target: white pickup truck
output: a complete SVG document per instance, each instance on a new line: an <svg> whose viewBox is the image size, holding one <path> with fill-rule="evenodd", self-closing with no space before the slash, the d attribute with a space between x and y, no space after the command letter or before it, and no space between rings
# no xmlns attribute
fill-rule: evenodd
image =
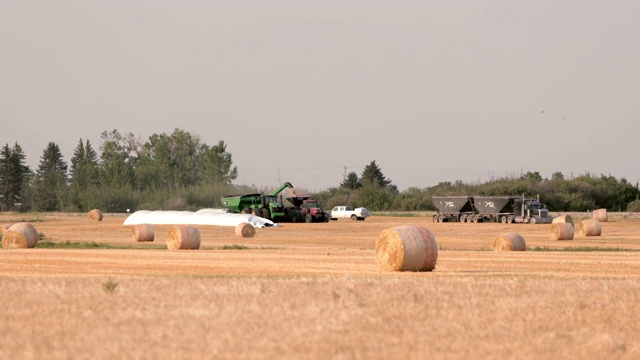
<svg viewBox="0 0 640 360"><path fill-rule="evenodd" d="M358 220L364 220L370 216L370 212L365 208L361 207L354 209L350 206L336 206L331 210L330 215L330 220L347 219L351 219L355 221Z"/></svg>

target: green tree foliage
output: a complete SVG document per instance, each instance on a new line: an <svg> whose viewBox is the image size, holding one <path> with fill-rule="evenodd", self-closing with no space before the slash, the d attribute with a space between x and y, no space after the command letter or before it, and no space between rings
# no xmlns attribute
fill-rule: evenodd
<svg viewBox="0 0 640 360"><path fill-rule="evenodd" d="M392 185L392 181L386 178L383 174L381 170L374 160L365 167L361 175L361 181L364 185L364 183L369 183L374 186L381 187L387 187Z"/></svg>
<svg viewBox="0 0 640 360"><path fill-rule="evenodd" d="M146 143L142 146L136 168L136 178L141 188L176 189L183 187L192 188L197 185L229 184L237 178L237 167L232 166L232 156L226 149L226 144L222 141L211 147L201 142L200 138L177 128L172 134L153 134Z"/></svg>
<svg viewBox="0 0 640 360"><path fill-rule="evenodd" d="M355 172L349 172L340 185L341 188L350 189L350 190L354 190L358 189L362 187L360 180Z"/></svg>
<svg viewBox="0 0 640 360"><path fill-rule="evenodd" d="M135 181L135 172L134 168L139 146L139 141L131 132L123 136L115 129L111 132L103 131L101 135L102 142L101 151L101 164L99 176L101 186L106 187L111 187L116 189L128 186L134 187Z"/></svg>
<svg viewBox="0 0 640 360"><path fill-rule="evenodd" d="M6 144L0 152L0 208L4 210L14 210L15 204L21 203L21 197L23 190L23 186L31 171L29 167L25 164L26 157L20 145L16 142L12 149Z"/></svg>
<svg viewBox="0 0 640 360"><path fill-rule="evenodd" d="M100 184L98 156L88 139L84 144L81 138L75 150L71 162L70 177L69 200L69 210L80 211L86 211L97 207L92 197L83 196L89 189L98 188Z"/></svg>
<svg viewBox="0 0 640 360"><path fill-rule="evenodd" d="M199 157L202 151L202 146L198 137L192 135L188 132L176 128L173 133L169 135L165 134L153 134L146 143L142 145L139 161L139 167L145 167L147 168L143 174L138 173L137 178L143 182L140 186L154 186L169 189L174 189L184 186L188 187L193 186L198 183L199 171L198 172ZM158 173L162 178L162 182L150 182L148 177L155 177L154 174L149 172L149 169Z"/></svg>
<svg viewBox="0 0 640 360"><path fill-rule="evenodd" d="M43 152L35 178L32 195L30 202L32 209L36 211L61 211L64 207L64 198L67 188L67 165L57 144L50 141Z"/></svg>
<svg viewBox="0 0 640 360"><path fill-rule="evenodd" d="M202 159L200 168L201 170L201 179L200 183L203 185L227 185L232 183L238 176L238 171L236 166L232 166L232 154L227 151L225 141L219 141L218 144L210 148L205 145L203 149Z"/></svg>

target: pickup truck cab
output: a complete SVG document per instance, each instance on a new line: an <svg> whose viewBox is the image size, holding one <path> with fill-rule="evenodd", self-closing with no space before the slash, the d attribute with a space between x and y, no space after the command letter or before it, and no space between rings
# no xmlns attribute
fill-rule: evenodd
<svg viewBox="0 0 640 360"><path fill-rule="evenodd" d="M355 221L358 220L364 220L370 216L370 212L365 208L361 207L354 209L350 206L336 206L331 210L330 217L331 220L346 219L351 219Z"/></svg>

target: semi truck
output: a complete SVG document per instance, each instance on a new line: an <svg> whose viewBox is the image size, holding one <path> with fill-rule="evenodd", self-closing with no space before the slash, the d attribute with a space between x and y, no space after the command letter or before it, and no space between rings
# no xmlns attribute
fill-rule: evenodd
<svg viewBox="0 0 640 360"><path fill-rule="evenodd" d="M476 195L472 196L435 196L431 198L437 211L433 218L433 222L476 222L527 223L533 224L542 223L551 223L552 219L545 205L540 202L539 198L530 198L523 196L492 196Z"/></svg>

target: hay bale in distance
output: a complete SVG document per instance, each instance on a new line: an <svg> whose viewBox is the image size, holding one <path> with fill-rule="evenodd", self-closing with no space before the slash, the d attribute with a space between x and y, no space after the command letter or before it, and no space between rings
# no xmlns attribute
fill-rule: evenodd
<svg viewBox="0 0 640 360"><path fill-rule="evenodd" d="M247 222L245 222L238 224L235 228L235 232L236 236L244 238L250 238L254 236L255 236L256 232L255 227Z"/></svg>
<svg viewBox="0 0 640 360"><path fill-rule="evenodd" d="M139 242L154 241L154 230L151 224L139 224L133 226L132 231L132 240L135 242Z"/></svg>
<svg viewBox="0 0 640 360"><path fill-rule="evenodd" d="M574 236L574 229L572 224L568 223L552 223L551 225L549 237L552 240L573 240Z"/></svg>
<svg viewBox="0 0 640 360"><path fill-rule="evenodd" d="M182 225L175 225L170 228L168 232L167 239L167 246L169 250L195 250L199 249L201 240L200 234L197 228L187 225L180 224Z"/></svg>
<svg viewBox="0 0 640 360"><path fill-rule="evenodd" d="M35 228L29 222L20 222L13 225L6 231L2 235L2 245L4 249L29 248L34 248L38 241L39 236Z"/></svg>
<svg viewBox="0 0 640 360"><path fill-rule="evenodd" d="M87 216L89 220L94 221L102 221L103 219L103 214L101 210L97 209L93 209L87 213Z"/></svg>
<svg viewBox="0 0 640 360"><path fill-rule="evenodd" d="M572 228L574 224L573 220L570 215L567 214L563 214L553 218L552 223L567 223L572 225Z"/></svg>
<svg viewBox="0 0 640 360"><path fill-rule="evenodd" d="M507 233L495 239L493 243L493 251L526 251L526 244L524 238L518 234L514 233Z"/></svg>
<svg viewBox="0 0 640 360"><path fill-rule="evenodd" d="M598 209L593 211L593 219L595 219L599 221L600 222L607 222L608 218L607 209Z"/></svg>
<svg viewBox="0 0 640 360"><path fill-rule="evenodd" d="M381 270L390 271L432 271L435 267L438 254L438 247L434 237L430 230L422 226L417 226L407 225L405 226L399 226L383 230L380 234L375 244L375 252L377 262Z"/></svg>
<svg viewBox="0 0 640 360"><path fill-rule="evenodd" d="M583 236L600 236L601 234L601 229L600 222L596 219L590 219L588 220L584 220L580 222L579 227L579 233Z"/></svg>

